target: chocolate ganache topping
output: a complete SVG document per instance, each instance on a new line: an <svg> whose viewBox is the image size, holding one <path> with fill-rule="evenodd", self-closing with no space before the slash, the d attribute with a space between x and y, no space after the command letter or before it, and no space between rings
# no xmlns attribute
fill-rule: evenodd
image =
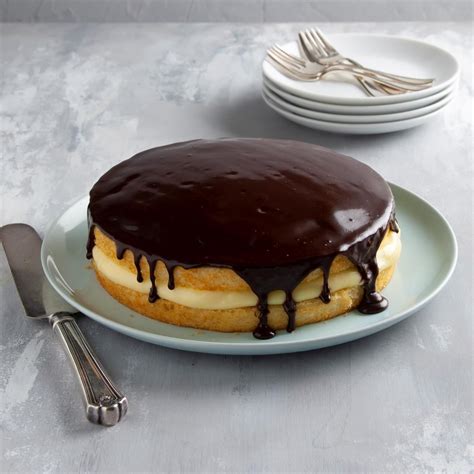
<svg viewBox="0 0 474 474"><path fill-rule="evenodd" d="M142 281L139 262L142 255L148 262L151 276L150 303L159 299L153 274L159 260L165 264L169 274L168 288L174 289L174 268L179 265L187 269L203 266L232 268L247 283L258 298L257 308L259 323L253 335L264 340L275 335L267 322L268 308L267 297L272 290L283 290L286 295L284 307L288 315L288 331L294 330L296 305L292 297L293 290L313 270L321 268L324 279L321 301L330 302L328 275L333 260L339 254L345 255L360 272L364 291L359 310L364 313L377 313L387 308L387 300L376 292L375 283L378 273L376 253L388 227L397 231L392 193L384 179L365 164L326 148L296 141L261 139L220 139L190 141L151 149L140 153L114 167L99 179L90 192L88 259L92 256L95 225L116 242L118 259L129 249L134 253L138 281Z"/></svg>

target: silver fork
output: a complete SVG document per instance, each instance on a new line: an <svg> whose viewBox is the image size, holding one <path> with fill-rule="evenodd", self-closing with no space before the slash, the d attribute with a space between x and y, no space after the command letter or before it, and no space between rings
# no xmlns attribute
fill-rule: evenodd
<svg viewBox="0 0 474 474"><path fill-rule="evenodd" d="M342 56L331 44L323 34L318 28L313 28L308 30L313 36L317 40L323 45L329 56L335 60L346 61L358 67L364 68L361 64L350 58ZM388 77L416 84L427 84L432 85L435 79L422 79L399 75L378 71Z"/></svg>
<svg viewBox="0 0 474 474"><path fill-rule="evenodd" d="M308 71L308 66L307 62L285 51L277 45L273 45L267 52L266 60L268 60L284 74L298 80L307 81L318 81L326 74L335 70L341 70L341 67L325 66L318 65L318 68L311 68L311 71Z"/></svg>
<svg viewBox="0 0 474 474"><path fill-rule="evenodd" d="M297 80L311 82L321 80L326 74L338 71L345 72L367 78L374 79L373 75L360 68L341 63L337 63L324 65L314 62L309 62L293 55L285 51L276 44L267 51L267 59L284 74ZM393 87L392 82L378 77L377 82L384 86Z"/></svg>
<svg viewBox="0 0 474 474"><path fill-rule="evenodd" d="M398 88L385 86L381 84L374 79L366 79L362 76L354 73L353 76L364 90L368 96L377 96L376 92L386 95L397 95L406 92L406 90ZM306 58L308 61L313 62L324 63L318 54L318 56L313 55L312 50L307 49L302 39L302 32L300 32L298 38L298 46L301 56ZM326 46L325 42L321 47L321 52L326 54L327 58L331 52ZM349 59L340 62L362 67L361 65Z"/></svg>
<svg viewBox="0 0 474 474"><path fill-rule="evenodd" d="M420 79L397 75L377 70L366 68L352 59L344 57L335 49L318 29L309 29L299 33L300 44L307 54L312 56L314 60L323 65L338 63L345 64L349 63L349 66L362 70L378 80L382 79L397 88L413 91L424 89L429 87L433 84L433 79Z"/></svg>
<svg viewBox="0 0 474 474"><path fill-rule="evenodd" d="M375 92L380 92L384 94L391 94L392 89L386 88L374 80L367 80L362 76L354 74L352 75L358 82L364 90L368 96L377 96L372 90L373 88ZM313 55L308 55L299 38L298 39L298 45L300 52L301 56L306 58L309 62L314 62ZM393 92L395 94L399 93L398 89Z"/></svg>

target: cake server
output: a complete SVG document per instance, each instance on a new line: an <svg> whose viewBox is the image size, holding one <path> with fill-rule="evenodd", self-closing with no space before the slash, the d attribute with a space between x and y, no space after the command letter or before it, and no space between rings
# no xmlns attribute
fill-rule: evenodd
<svg viewBox="0 0 474 474"><path fill-rule="evenodd" d="M85 339L74 318L78 313L56 293L47 280L43 272L40 259L41 239L37 233L31 226L24 224L11 224L0 228L0 235L9 265L27 316L33 319L46 319L52 325L53 331L60 339L71 361L80 382L85 403L87 419L93 423L108 426L112 426L119 422L126 414L128 405L127 399L116 387L107 374L91 348Z"/></svg>

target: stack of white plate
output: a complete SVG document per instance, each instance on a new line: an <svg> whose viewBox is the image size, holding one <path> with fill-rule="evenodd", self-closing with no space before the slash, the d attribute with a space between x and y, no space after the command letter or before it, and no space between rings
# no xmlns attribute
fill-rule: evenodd
<svg viewBox="0 0 474 474"><path fill-rule="evenodd" d="M410 39L386 36L355 34L339 34L328 36L329 40L341 54L356 60L367 67L405 76L435 79L433 86L427 89L403 94L372 97L367 96L354 79L329 74L319 82L302 82L288 78L267 61L263 62L263 97L266 103L279 114L294 122L310 128L337 133L362 134L373 134L397 131L414 127L422 124L439 114L453 98L459 72L459 67L455 58L448 52L427 43ZM296 41L282 46L286 51L295 55L299 55Z"/></svg>

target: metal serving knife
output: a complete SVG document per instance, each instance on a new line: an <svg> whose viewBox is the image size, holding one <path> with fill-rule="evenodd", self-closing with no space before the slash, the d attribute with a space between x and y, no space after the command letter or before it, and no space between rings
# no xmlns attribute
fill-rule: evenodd
<svg viewBox="0 0 474 474"><path fill-rule="evenodd" d="M109 426L113 426L121 420L126 414L128 405L127 399L116 387L107 374L81 332L73 316L78 313L56 293L47 280L43 272L40 259L41 239L34 229L30 226L25 224L11 224L0 228L0 235L10 268L25 310L27 317L34 319L47 319L62 343L71 361L80 382L85 402L87 419L93 423Z"/></svg>

